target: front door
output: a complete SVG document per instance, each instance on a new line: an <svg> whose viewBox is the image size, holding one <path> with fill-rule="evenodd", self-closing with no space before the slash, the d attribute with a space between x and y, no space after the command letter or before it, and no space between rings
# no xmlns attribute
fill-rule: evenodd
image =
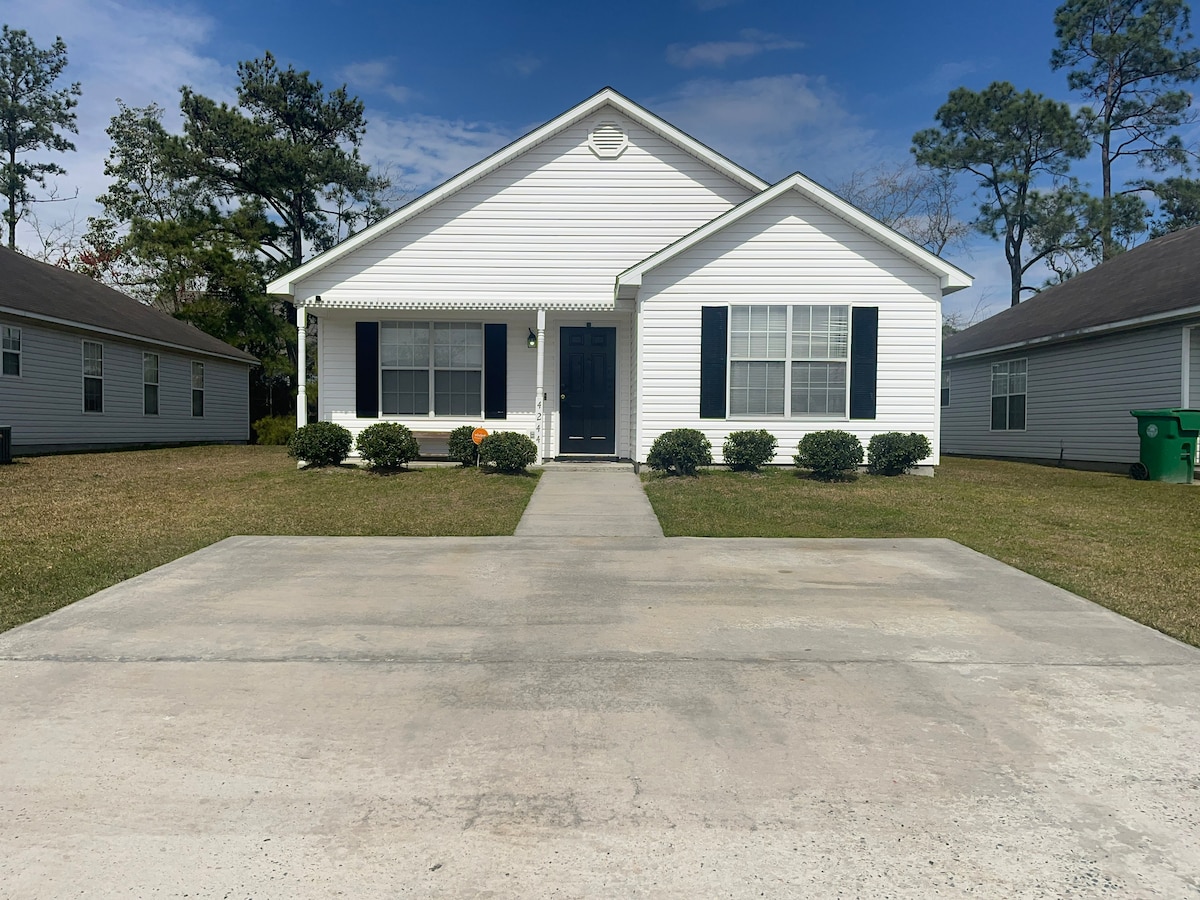
<svg viewBox="0 0 1200 900"><path fill-rule="evenodd" d="M561 428L560 453L610 455L615 453L616 389L616 328L562 327L560 335L560 406Z"/></svg>

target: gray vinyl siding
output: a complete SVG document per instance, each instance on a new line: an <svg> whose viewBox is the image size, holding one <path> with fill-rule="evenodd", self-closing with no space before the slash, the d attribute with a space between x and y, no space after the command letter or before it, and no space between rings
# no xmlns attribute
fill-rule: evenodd
<svg viewBox="0 0 1200 900"><path fill-rule="evenodd" d="M249 436L248 365L199 354L190 354L153 345L119 340L97 333L48 327L25 320L5 319L2 323L22 328L21 377L0 376L0 425L12 425L14 453L132 445L197 442L246 442ZM85 340L103 344L103 413L83 413L82 345ZM159 414L147 416L143 412L143 352L159 354ZM192 417L191 362L204 362L205 397L203 417Z"/></svg>
<svg viewBox="0 0 1200 900"><path fill-rule="evenodd" d="M1178 407L1182 399L1182 325L1171 324L1021 351L1014 351L943 364L950 373L950 405L942 409L942 449L944 453L1103 463L1132 463L1139 458L1139 440L1130 409ZM1022 431L991 431L991 365L999 361L1027 359L1026 429Z"/></svg>

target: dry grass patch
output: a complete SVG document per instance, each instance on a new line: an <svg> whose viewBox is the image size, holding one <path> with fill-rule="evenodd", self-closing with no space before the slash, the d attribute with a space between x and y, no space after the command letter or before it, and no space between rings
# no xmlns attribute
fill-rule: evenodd
<svg viewBox="0 0 1200 900"><path fill-rule="evenodd" d="M1200 487L1137 482L1121 475L1072 471L1017 463L945 458L936 478L863 476L851 483L822 483L800 477L792 470L770 470L757 477L713 470L696 479L645 478L645 489L667 535L786 537L939 537L952 539L1194 645L1200 646L1200 596L1195 583L1200 527Z"/></svg>
<svg viewBox="0 0 1200 900"><path fill-rule="evenodd" d="M492 535L513 533L536 483L536 478L491 475L475 469L430 468L384 476L353 468L297 471L283 447L197 447L180 449L26 458L0 468L0 508L6 509L6 524L0 546L0 632L45 614L96 591L232 535Z"/></svg>

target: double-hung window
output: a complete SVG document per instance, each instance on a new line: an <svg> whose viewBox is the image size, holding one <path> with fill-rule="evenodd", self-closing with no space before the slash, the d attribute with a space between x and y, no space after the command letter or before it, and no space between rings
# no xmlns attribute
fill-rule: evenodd
<svg viewBox="0 0 1200 900"><path fill-rule="evenodd" d="M155 353L143 352L143 409L144 415L158 415L159 385L159 355Z"/></svg>
<svg viewBox="0 0 1200 900"><path fill-rule="evenodd" d="M812 305L731 306L730 337L729 414L738 416L845 417L847 413L849 334L849 308L845 306Z"/></svg>
<svg viewBox="0 0 1200 900"><path fill-rule="evenodd" d="M428 415L432 408L434 415L479 416L482 411L483 331L481 323L417 322L383 322L380 331L381 396L383 415Z"/></svg>
<svg viewBox="0 0 1200 900"><path fill-rule="evenodd" d="M21 328L6 325L0 328L0 375L11 376L21 376Z"/></svg>
<svg viewBox="0 0 1200 900"><path fill-rule="evenodd" d="M991 364L991 430L1026 430L1027 361L1022 359Z"/></svg>
<svg viewBox="0 0 1200 900"><path fill-rule="evenodd" d="M83 412L103 413L103 344L98 342L82 341L83 407Z"/></svg>
<svg viewBox="0 0 1200 900"><path fill-rule="evenodd" d="M950 407L951 373L949 370L943 370L941 377L941 388L940 405L943 407Z"/></svg>
<svg viewBox="0 0 1200 900"><path fill-rule="evenodd" d="M204 362L192 361L191 366L192 410L192 417L204 417L204 397L205 393L204 372Z"/></svg>

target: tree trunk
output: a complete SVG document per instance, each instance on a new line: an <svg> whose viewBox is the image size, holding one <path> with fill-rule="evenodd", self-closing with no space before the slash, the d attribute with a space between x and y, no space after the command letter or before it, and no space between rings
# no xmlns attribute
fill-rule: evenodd
<svg viewBox="0 0 1200 900"><path fill-rule="evenodd" d="M1101 229L1102 261L1107 261L1115 255L1113 244L1113 232L1111 211L1112 181L1111 167L1112 161L1110 156L1111 144L1111 139L1109 131L1106 127L1102 137L1101 147L1102 153L1102 200L1103 200Z"/></svg>
<svg viewBox="0 0 1200 900"><path fill-rule="evenodd" d="M16 213L16 187L13 182L16 173L15 158L16 154L15 148L9 147L9 165L7 177L9 191L8 200L8 208L6 217L8 225L8 246L10 250L16 250L16 243L15 239L17 218Z"/></svg>

